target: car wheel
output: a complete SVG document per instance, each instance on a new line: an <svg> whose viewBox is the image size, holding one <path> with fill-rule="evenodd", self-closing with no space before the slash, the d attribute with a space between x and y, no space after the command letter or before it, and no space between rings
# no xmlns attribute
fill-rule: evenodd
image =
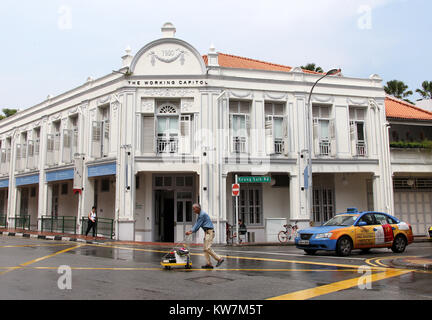
<svg viewBox="0 0 432 320"><path fill-rule="evenodd" d="M344 236L340 238L337 243L336 252L339 256L349 256L351 252L353 246L352 242L350 238L346 236Z"/></svg>
<svg viewBox="0 0 432 320"><path fill-rule="evenodd" d="M317 250L309 249L304 249L305 253L309 255L314 255L315 254Z"/></svg>
<svg viewBox="0 0 432 320"><path fill-rule="evenodd" d="M391 248L392 251L396 253L400 253L404 252L407 245L407 242L404 236L399 235L394 239L393 244Z"/></svg>

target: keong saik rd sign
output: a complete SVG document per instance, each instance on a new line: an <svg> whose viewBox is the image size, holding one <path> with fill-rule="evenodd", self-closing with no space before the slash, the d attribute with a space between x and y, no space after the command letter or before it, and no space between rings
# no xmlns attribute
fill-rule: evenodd
<svg viewBox="0 0 432 320"><path fill-rule="evenodd" d="M271 177L269 176L246 176L244 177L238 177L237 183L270 183L271 181Z"/></svg>

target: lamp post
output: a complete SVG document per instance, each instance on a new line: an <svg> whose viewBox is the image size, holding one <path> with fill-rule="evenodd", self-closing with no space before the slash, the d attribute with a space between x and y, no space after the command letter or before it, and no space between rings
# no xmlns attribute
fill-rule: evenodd
<svg viewBox="0 0 432 320"><path fill-rule="evenodd" d="M307 189L307 197L309 209L310 219L313 219L313 203L312 198L313 200L312 179L312 146L311 123L311 114L312 112L310 103L313 90L319 81L329 75L333 75L339 73L342 69L332 69L326 73L321 77L317 80L316 80L311 89L309 93L308 99L307 120L307 142L308 146L307 150L308 152L307 167L307 186L304 187Z"/></svg>

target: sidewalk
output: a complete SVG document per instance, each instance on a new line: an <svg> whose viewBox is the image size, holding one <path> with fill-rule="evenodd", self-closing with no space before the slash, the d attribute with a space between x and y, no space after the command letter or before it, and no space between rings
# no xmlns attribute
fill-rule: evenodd
<svg viewBox="0 0 432 320"><path fill-rule="evenodd" d="M48 232L33 231L29 230L19 229L12 229L0 228L0 235L22 237L40 239L49 240L66 241L70 241L90 243L103 243L106 241L112 241L112 239L101 237L95 237L87 236L76 234L67 234Z"/></svg>
<svg viewBox="0 0 432 320"><path fill-rule="evenodd" d="M126 245L149 245L172 246L176 243L162 242L151 242L129 241L118 240L102 237L98 237L86 236L78 234L67 234L35 231L19 229L12 229L0 228L0 235L33 238L49 240L83 242L93 244L103 244L109 242ZM236 244L232 245L233 247L252 246L294 246L294 241L289 241L285 245L278 242L244 242L238 245ZM414 237L414 243L428 242L432 243L432 239L427 237ZM228 245L224 243L219 244L215 243L213 247L221 247ZM202 246L202 243L188 244L194 246Z"/></svg>
<svg viewBox="0 0 432 320"><path fill-rule="evenodd" d="M414 257L400 258L394 259L390 261L391 265L395 267L413 269L428 270L432 270L432 256L427 256L425 257L418 257L412 258Z"/></svg>

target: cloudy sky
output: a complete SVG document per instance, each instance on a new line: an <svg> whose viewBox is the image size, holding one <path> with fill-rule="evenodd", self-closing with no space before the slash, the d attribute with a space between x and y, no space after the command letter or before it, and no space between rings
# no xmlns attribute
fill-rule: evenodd
<svg viewBox="0 0 432 320"><path fill-rule="evenodd" d="M146 0L82 0L48 1L0 0L0 59L1 63L0 82L0 108L6 107L24 109L45 100L48 94L56 95L80 85L90 76L97 78L121 67L121 58L127 45L135 53L148 42L160 38L162 25L169 20L177 29L176 36L190 43L204 55L213 42L217 51L296 67L313 61L325 70L340 66L345 76L366 77L377 72L385 81L396 79L404 81L414 92L424 80L432 81L432 51L430 14L432 7L432 0L272 0L219 0L215 1L179 0L150 1ZM416 93L411 100L419 98Z"/></svg>

